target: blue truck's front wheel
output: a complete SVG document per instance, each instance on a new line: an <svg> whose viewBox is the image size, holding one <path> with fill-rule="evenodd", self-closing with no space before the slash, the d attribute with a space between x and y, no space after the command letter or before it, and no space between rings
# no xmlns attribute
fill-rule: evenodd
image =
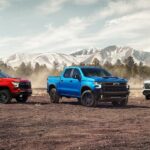
<svg viewBox="0 0 150 150"><path fill-rule="evenodd" d="M50 89L49 96L50 94L50 99L51 103L59 103L59 98L60 98L58 94L56 89L55 88L51 88L53 89Z"/></svg>
<svg viewBox="0 0 150 150"><path fill-rule="evenodd" d="M97 102L93 93L91 92L93 91L87 90L83 92L81 98L81 104L88 107L95 107L97 104Z"/></svg>

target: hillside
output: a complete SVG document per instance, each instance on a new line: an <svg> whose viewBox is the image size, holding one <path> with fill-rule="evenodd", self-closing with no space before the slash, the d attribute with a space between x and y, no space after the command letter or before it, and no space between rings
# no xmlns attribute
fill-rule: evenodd
<svg viewBox="0 0 150 150"><path fill-rule="evenodd" d="M124 47L110 46L103 49L94 48L90 49L85 49L78 51L75 52L71 54L53 53L27 53L20 53L14 54L10 56L3 58L0 59L0 60L9 65L13 67L17 67L23 62L26 64L30 62L31 62L32 66L34 67L36 63L39 63L41 65L45 64L48 68L53 68L55 64L57 64L59 68L63 68L64 66L68 66L74 64L78 64L82 62L86 64L91 64L95 58L98 59L101 64L104 64L105 62L109 62L113 64L116 63L117 59L120 59L122 62L130 56L132 56L137 64L138 64L141 62L143 62L143 64L150 66L150 52L146 52L134 49L129 47Z"/></svg>

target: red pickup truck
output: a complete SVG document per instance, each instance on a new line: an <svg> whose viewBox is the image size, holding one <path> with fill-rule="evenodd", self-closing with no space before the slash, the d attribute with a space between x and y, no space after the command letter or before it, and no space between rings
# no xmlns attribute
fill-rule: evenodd
<svg viewBox="0 0 150 150"><path fill-rule="evenodd" d="M32 91L31 86L31 82L27 80L25 80L18 78L14 78L4 73L5 72L0 71L0 103L5 103L3 104L11 102L12 98L15 98L16 99L18 103L25 103L27 100L30 95L31 97Z"/></svg>

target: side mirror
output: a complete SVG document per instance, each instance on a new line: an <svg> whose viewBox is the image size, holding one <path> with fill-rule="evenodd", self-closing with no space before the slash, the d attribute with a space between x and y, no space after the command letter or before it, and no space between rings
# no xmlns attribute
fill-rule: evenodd
<svg viewBox="0 0 150 150"><path fill-rule="evenodd" d="M81 80L81 77L78 75L74 75L73 78L76 79Z"/></svg>

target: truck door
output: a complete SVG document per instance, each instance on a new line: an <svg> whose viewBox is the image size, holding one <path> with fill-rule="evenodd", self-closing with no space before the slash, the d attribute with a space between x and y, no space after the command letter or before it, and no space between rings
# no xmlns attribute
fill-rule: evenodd
<svg viewBox="0 0 150 150"><path fill-rule="evenodd" d="M61 95L68 96L72 96L72 86L71 81L72 83L72 76L71 78L73 70L72 68L67 68L69 69L66 69L64 73L61 77L60 80L59 89L58 89Z"/></svg>
<svg viewBox="0 0 150 150"><path fill-rule="evenodd" d="M72 90L72 92L73 96L78 97L80 97L81 83L81 74L79 70L80 69L75 68L73 71L71 84Z"/></svg>

